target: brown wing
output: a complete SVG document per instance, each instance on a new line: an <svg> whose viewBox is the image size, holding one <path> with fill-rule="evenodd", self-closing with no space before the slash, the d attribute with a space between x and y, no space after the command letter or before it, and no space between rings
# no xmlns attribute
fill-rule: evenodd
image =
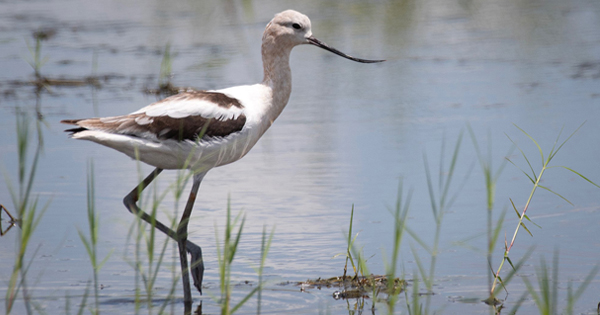
<svg viewBox="0 0 600 315"><path fill-rule="evenodd" d="M213 118L208 119L201 116L190 116L182 118L172 118L168 116L163 116L151 117L144 114L133 114L129 115L103 118L95 118L79 120L63 120L62 123L77 125L80 128L74 128L65 130L74 134L86 130L99 130L112 133L128 135L143 138L161 140L167 139L180 140L196 140L200 135L204 139L212 137L225 137L233 133L241 131L246 122L246 118L243 114L234 119L220 120Z"/></svg>
<svg viewBox="0 0 600 315"><path fill-rule="evenodd" d="M232 118L206 118L199 114L178 118L173 118L167 115L157 116L149 116L144 113L136 113L127 115L111 117L73 120L64 120L60 123L75 125L79 128L64 130L73 134L87 130L99 130L111 133L121 134L154 140L174 139L179 141L186 140L196 140L200 136L204 139L214 137L225 137L233 133L241 131L246 122L246 116L242 114ZM152 105L158 105L166 101L173 102L197 99L205 100L217 106L224 108L243 108L238 100L217 92L193 91L178 94Z"/></svg>

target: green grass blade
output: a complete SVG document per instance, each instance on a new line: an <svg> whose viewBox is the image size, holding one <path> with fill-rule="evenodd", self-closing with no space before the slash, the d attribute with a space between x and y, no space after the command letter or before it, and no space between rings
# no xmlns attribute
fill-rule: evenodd
<svg viewBox="0 0 600 315"><path fill-rule="evenodd" d="M448 172L447 178L444 184L444 187L440 202L442 206L446 205L445 201L452 181L454 172L458 158L459 153L463 135L463 131L461 131L457 140ZM441 157L440 160L444 160ZM439 173L443 173L442 171Z"/></svg>
<svg viewBox="0 0 600 315"><path fill-rule="evenodd" d="M89 297L90 289L90 283L92 282L88 282L88 284L85 289L81 304L80 304L77 315L81 315L85 313L84 312L86 306L87 298Z"/></svg>
<svg viewBox="0 0 600 315"><path fill-rule="evenodd" d="M513 266L512 261L508 260L509 264L511 264L512 269L506 274L501 283L503 288L506 288L506 286L512 279L522 267L524 264L529 258L533 252L534 251L534 247L530 247L526 252L524 256L515 264ZM496 288L493 293L492 296L496 296L500 289Z"/></svg>
<svg viewBox="0 0 600 315"><path fill-rule="evenodd" d="M510 258L507 256L506 259L509 263L513 269L513 270L517 270L516 269Z"/></svg>
<svg viewBox="0 0 600 315"><path fill-rule="evenodd" d="M526 300L529 293L528 291L525 291L521 296L510 310L508 313L510 315L516 315L518 310L524 301Z"/></svg>
<svg viewBox="0 0 600 315"><path fill-rule="evenodd" d="M524 218L529 221L529 222L533 224L537 227L541 229L542 228L541 226L537 224L533 221L526 215L524 215Z"/></svg>
<svg viewBox="0 0 600 315"><path fill-rule="evenodd" d="M533 237L533 235L530 231L525 225L522 221L520 224L521 228L522 227L526 230L531 237Z"/></svg>
<svg viewBox="0 0 600 315"><path fill-rule="evenodd" d="M494 278L496 275L496 273L493 266L492 265L491 261L488 261L488 264L489 270L491 273ZM500 277L501 276L498 276L499 280L501 280Z"/></svg>
<svg viewBox="0 0 600 315"><path fill-rule="evenodd" d="M467 129L469 133L472 140L473 145L477 154L480 164L484 170L489 168L491 165L485 161L482 154L478 144L477 139L473 130L470 124L471 123L467 123Z"/></svg>
<svg viewBox="0 0 600 315"><path fill-rule="evenodd" d="M436 206L434 190L433 189L433 185L429 168L428 159L427 161L427 156L424 152L423 156L423 160L425 165L425 169L428 188L432 210L435 218L439 217L438 216L437 206Z"/></svg>
<svg viewBox="0 0 600 315"><path fill-rule="evenodd" d="M351 240L352 234L353 222L354 208L354 204L352 204L351 211L351 216L350 220L348 236L347 243L346 259L344 271L344 275L342 276L346 276L346 275L348 260L350 260L356 274L356 269L354 266L353 258L352 257L351 250L350 250L354 241L355 240Z"/></svg>
<svg viewBox="0 0 600 315"><path fill-rule="evenodd" d="M599 188L600 188L600 186L580 173L568 167L564 166L558 166L556 167L561 167L570 171L579 176L593 185Z"/></svg>
<svg viewBox="0 0 600 315"><path fill-rule="evenodd" d="M542 299L538 294L533 286L527 277L523 277L523 282L525 283L527 290L527 291L537 305L541 305L543 304Z"/></svg>
<svg viewBox="0 0 600 315"><path fill-rule="evenodd" d="M114 247L113 249L111 249L104 259L98 264L97 269L101 269L102 267L108 260L114 251Z"/></svg>
<svg viewBox="0 0 600 315"><path fill-rule="evenodd" d="M250 292L239 302L230 310L229 314L233 314L234 313L250 299L259 289L259 287L256 287Z"/></svg>
<svg viewBox="0 0 600 315"><path fill-rule="evenodd" d="M526 135L528 138L532 140L538 149L540 154L541 158L542 165L546 164L545 163L544 155L542 150L540 146L535 139L526 132L516 124L513 124L513 125Z"/></svg>
<svg viewBox="0 0 600 315"><path fill-rule="evenodd" d="M571 205L574 206L574 204L568 200L568 199L554 191L549 188L545 186L537 184L539 185L537 186L552 193L561 198L567 202Z"/></svg>
<svg viewBox="0 0 600 315"><path fill-rule="evenodd" d="M88 254L88 257L90 257L90 260L93 256L93 253L92 246L81 230L78 229L78 233L83 244Z"/></svg>
<svg viewBox="0 0 600 315"><path fill-rule="evenodd" d="M438 177L438 191L442 191L444 180L443 182L444 166L444 159L440 158L439 162ZM440 156L441 157L445 156L446 138L444 133L442 140Z"/></svg>
<svg viewBox="0 0 600 315"><path fill-rule="evenodd" d="M411 245L411 250L416 263L420 273L423 280L426 281L427 277L427 272L425 269L424 265L421 260L416 249Z"/></svg>
<svg viewBox="0 0 600 315"><path fill-rule="evenodd" d="M507 162L511 162L511 163L513 162L509 160L508 157L511 156L514 151L516 147L515 145L511 146L507 153L506 152L505 157L503 160L501 164L497 170L493 178L493 180L494 182L498 180L505 167L507 164Z"/></svg>
<svg viewBox="0 0 600 315"><path fill-rule="evenodd" d="M573 298L577 299L582 295L586 288L591 282L595 277L600 269L600 265L596 265L590 271L584 280L576 291Z"/></svg>
<svg viewBox="0 0 600 315"><path fill-rule="evenodd" d="M235 254L237 250L238 245L241 238L242 233L245 222L245 216L244 216L238 230L236 238L233 244L232 244L230 253L231 255L229 258L229 263L231 263L233 261Z"/></svg>
<svg viewBox="0 0 600 315"><path fill-rule="evenodd" d="M521 218L521 214L520 213L517 209L512 199L513 198L509 198L509 199L514 210L519 219Z"/></svg>
<svg viewBox="0 0 600 315"><path fill-rule="evenodd" d="M505 210L501 213L499 218L498 219L496 226L493 230L492 237L490 241L490 247L494 247L501 233L506 213L506 207Z"/></svg>
<svg viewBox="0 0 600 315"><path fill-rule="evenodd" d="M562 133L564 130L564 125L562 126L554 142L549 154L548 159L545 164L547 165L558 152L562 146L566 141L562 143L562 144L559 148L559 149L555 150L558 142Z"/></svg>
<svg viewBox="0 0 600 315"><path fill-rule="evenodd" d="M570 138L582 128L585 123L585 120L584 123L583 123L564 141L563 142L558 148L556 151L552 152L551 151L551 155L549 158L550 161L566 143L566 142L570 140ZM561 131L562 133L562 128ZM558 137L557 140L558 142ZM560 134L559 135L560 137Z"/></svg>
<svg viewBox="0 0 600 315"><path fill-rule="evenodd" d="M447 203L446 202L445 208L450 208L463 190L467 183L474 168L476 163L473 161L465 174L463 179L460 185Z"/></svg>
<svg viewBox="0 0 600 315"><path fill-rule="evenodd" d="M503 287L505 287L504 282L501 276L496 277L498 278L498 280ZM495 273L492 269L492 273L494 274L495 277Z"/></svg>
<svg viewBox="0 0 600 315"><path fill-rule="evenodd" d="M526 176L530 177L530 181L531 179L534 184L537 180L537 176L529 160L523 150L507 135L506 135L508 138L513 144L521 153L531 170L533 175L533 179L528 175ZM513 162L509 160L511 163ZM526 174L528 173L523 172Z"/></svg>
<svg viewBox="0 0 600 315"><path fill-rule="evenodd" d="M507 158L505 160L512 164L514 166L518 169L530 180L532 184L535 184L536 181L531 176L518 166L511 160ZM535 177L535 174L534 175Z"/></svg>
<svg viewBox="0 0 600 315"><path fill-rule="evenodd" d="M432 249L418 236L419 235L407 226L404 226L404 228L409 235L423 248L431 255L432 253Z"/></svg>
<svg viewBox="0 0 600 315"><path fill-rule="evenodd" d="M23 197L22 206L26 206L28 200L32 189L39 159L40 153L40 147L38 146L34 155L34 158L31 166L30 167L30 171L25 193Z"/></svg>

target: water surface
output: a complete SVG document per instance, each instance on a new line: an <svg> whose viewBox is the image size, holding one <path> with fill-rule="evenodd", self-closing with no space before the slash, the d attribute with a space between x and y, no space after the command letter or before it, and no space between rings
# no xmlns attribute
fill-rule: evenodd
<svg viewBox="0 0 600 315"><path fill-rule="evenodd" d="M553 164L569 166L600 182L600 170L597 166L600 100L600 9L596 1L454 1L324 2L258 1L235 4L230 2L90 1L76 2L56 0L0 3L0 145L3 170L11 179L16 180L15 107L34 113L36 98L33 87L14 83L33 79L27 43L34 45L31 33L44 27L57 33L43 44L42 55L48 58L41 71L48 77L80 78L91 75L101 76L102 87L52 87L40 94L45 146L33 188L43 201L51 200L31 243L29 280L34 298L47 313L63 313L68 293L77 302L93 273L77 230L87 231L86 200L87 162L94 160L97 208L101 217L99 256L114 252L99 274L102 313L134 313L135 272L130 265L133 246L127 235L133 220L120 201L150 169L121 154L92 143L68 139L60 119L126 114L157 100L141 91L157 85L162 53L168 42L174 55L172 84L207 90L261 81L260 40L264 27L275 13L291 7L310 16L315 36L341 50L360 57L388 59L381 65L359 65L312 47L296 47L292 53L293 91L287 109L244 160L211 171L204 180L190 226L190 238L203 247L206 263L204 312L217 313L217 304L209 297L219 295L215 226L222 235L228 198L234 212L243 211L247 220L233 271L235 283L257 282L253 267L258 263L262 226L275 227L275 235L265 270L270 287L263 294L264 313L346 313L356 301L333 301L330 289L301 292L298 287L279 283L342 275L344 259L331 257L345 250L344 234L347 229L351 206L355 207L355 229L372 273L383 274L392 243L393 224L389 210L395 203L400 179L406 191L414 189L408 224L430 245L435 231L422 157L426 154L436 179L443 142L446 170L455 141L464 133L452 193L461 190L454 204L444 215L432 306L443 313L489 313L485 303L459 303L463 298L484 299L487 291L487 265L484 253L486 224L484 179L466 127L469 123L485 151L490 140L495 168L511 148L510 136L530 158L537 173L540 167L537 147L512 124L525 129L548 152L563 127L563 139L583 123L581 130L563 147ZM569 279L577 286L598 261L600 212L597 188L563 169L550 169L542 183L569 199L574 206L547 192L537 191L528 214L542 229L529 225L533 238L521 231L511 255L516 261L535 244L532 257L518 275L532 277L541 256L550 261L555 248L560 252L561 306ZM532 185L518 168L508 165L497 183L495 217L513 201L522 209ZM1 239L0 278L7 284L14 260L16 232L12 231ZM578 313L595 312L600 281L596 276L575 307ZM171 278L171 262L177 259L170 249L154 293L160 298L167 296ZM403 244L400 267L410 278L416 267L408 237ZM510 284L506 306L511 308L525 289L520 278ZM176 172L162 172L157 190L163 190L176 180ZM173 196L168 194L160 209L162 219L173 213ZM510 238L518 221L509 208L504 230ZM529 297L520 308L523 315L535 312L535 304ZM12 210L8 189L2 184L0 202ZM518 150L510 156L520 168L528 169ZM252 288L244 284L233 291L239 299ZM493 258L496 267L504 247L501 240ZM252 299L245 312L253 312L257 301ZM397 313L406 312L403 296ZM14 313L25 311L20 303ZM427 261L425 250L418 253ZM176 314L182 305L174 304Z"/></svg>

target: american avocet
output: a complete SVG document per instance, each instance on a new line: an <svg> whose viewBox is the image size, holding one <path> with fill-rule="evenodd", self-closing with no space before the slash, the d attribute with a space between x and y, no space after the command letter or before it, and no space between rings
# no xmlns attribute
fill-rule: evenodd
<svg viewBox="0 0 600 315"><path fill-rule="evenodd" d="M114 149L157 168L124 198L124 204L130 212L136 214L178 242L181 263L185 302L191 302L191 296L186 251L191 254L191 272L195 287L201 292L201 288L204 269L201 248L187 239L188 223L199 186L203 178L210 169L231 163L243 157L251 149L279 115L287 104L291 91L291 73L289 65L289 58L292 47L303 44L311 44L351 60L363 63L377 63L385 60L366 60L353 57L331 47L312 36L310 19L306 16L290 9L276 15L267 25L262 38L262 55L265 79L260 84L239 86L213 91L188 91L166 98L127 115L110 117L60 121L66 124L76 125L76 128L66 130L75 139L89 140ZM176 232L163 224L153 220L136 205L140 192L152 182L163 169L190 169L193 173L193 186Z"/></svg>

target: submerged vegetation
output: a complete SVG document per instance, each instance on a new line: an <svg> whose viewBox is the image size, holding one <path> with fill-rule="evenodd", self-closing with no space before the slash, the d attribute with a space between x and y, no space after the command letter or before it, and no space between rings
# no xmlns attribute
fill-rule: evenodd
<svg viewBox="0 0 600 315"><path fill-rule="evenodd" d="M68 79L62 78L53 78L43 75L41 69L44 64L48 61L48 57L42 57L42 42L48 40L56 34L56 29L39 29L32 34L35 41L35 44L33 48L28 42L28 47L31 55L27 61L30 64L34 71L34 80L26 82L21 82L15 81L12 83L17 85L24 84L30 84L35 86L40 89L44 87L46 88L50 86L82 86L89 85L99 87L100 85L100 78L92 75L81 79L77 78Z"/></svg>
<svg viewBox="0 0 600 315"><path fill-rule="evenodd" d="M409 200L403 209L401 200L402 190L400 185L399 197L394 214L395 229L392 260L388 266L387 275L377 275L369 274L368 267L362 251L357 249L356 242L358 236L358 232L352 237L354 213L354 204L352 207L348 232L346 253L342 254L347 258L343 269L343 275L324 279L320 278L312 280L308 280L296 283L300 287L302 291L313 288L321 289L322 287L340 289L341 291L336 290L332 295L334 299L363 299L363 303L358 303L364 307L364 298L369 298L373 300L379 300L381 294L387 295L387 303L392 309L397 297L407 286L407 282L403 279L396 277L396 268L399 256L399 249L403 233L406 216L408 209ZM354 276L347 276L348 262L350 262L354 272ZM372 303L372 310L376 306ZM336 257L342 255L340 254L333 256Z"/></svg>
<svg viewBox="0 0 600 315"><path fill-rule="evenodd" d="M192 88L183 88L174 86L171 81L172 75L172 60L171 45L167 44L164 50L160 68L158 83L158 88L145 88L145 93L154 95L160 98L164 98Z"/></svg>

